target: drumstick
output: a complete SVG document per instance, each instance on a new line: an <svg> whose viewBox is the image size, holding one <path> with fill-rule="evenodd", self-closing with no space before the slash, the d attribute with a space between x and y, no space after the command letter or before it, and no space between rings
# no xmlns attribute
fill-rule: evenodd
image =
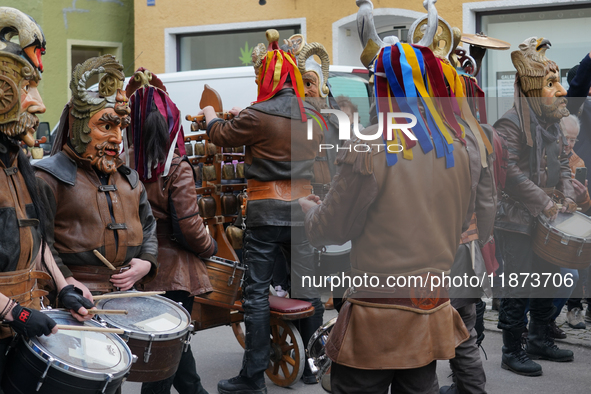
<svg viewBox="0 0 591 394"><path fill-rule="evenodd" d="M123 315L127 315L129 311L125 310L116 310L102 309L98 309L94 310L90 309L89 311L88 309L89 314L104 314Z"/></svg>
<svg viewBox="0 0 591 394"><path fill-rule="evenodd" d="M112 309L114 310L106 309L87 309L90 315L91 314L110 314L119 315L128 314L128 310L118 310ZM55 308L54 311L67 311L66 309L60 308Z"/></svg>
<svg viewBox="0 0 591 394"><path fill-rule="evenodd" d="M557 203L555 204L558 209L561 209L563 206L563 204ZM576 211L577 210L578 211L582 211L582 208L581 207L577 207Z"/></svg>
<svg viewBox="0 0 591 394"><path fill-rule="evenodd" d="M101 295L93 296L93 300L111 299L118 298L127 298L134 297L149 296L160 295L165 294L165 291L148 291L146 292L140 292L118 293L110 293Z"/></svg>
<svg viewBox="0 0 591 394"><path fill-rule="evenodd" d="M93 252L97 258L109 268L112 270L116 270L116 268L102 255L99 251L95 249Z"/></svg>
<svg viewBox="0 0 591 394"><path fill-rule="evenodd" d="M66 325L59 324L55 326L60 330L86 331L93 332L113 333L116 334L123 334L126 332L121 329L110 328L98 327L88 326Z"/></svg>

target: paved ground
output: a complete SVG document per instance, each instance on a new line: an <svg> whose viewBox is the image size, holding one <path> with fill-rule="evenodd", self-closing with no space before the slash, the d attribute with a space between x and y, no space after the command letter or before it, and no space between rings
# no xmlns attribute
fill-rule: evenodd
<svg viewBox="0 0 591 394"><path fill-rule="evenodd" d="M486 337L483 344L488 360L481 351L487 380L487 393L492 394L555 394L559 393L580 394L591 394L591 330L573 330L566 325L565 311L558 319L558 323L567 332L568 338L557 342L560 346L575 351L575 361L570 363L554 363L540 360L544 373L542 377L525 377L500 369L502 341L500 331L496 328L497 312L490 310L491 300L487 300L487 310L485 314ZM193 337L192 344L199 371L204 383L204 387L212 394L217 393L217 381L236 375L240 368L243 351L234 337L230 327L219 327L198 333ZM289 388L280 388L267 379L268 393L273 394L304 393L309 394L323 394L326 392L318 385L304 385L301 381ZM447 362L442 361L438 363L438 378L441 386L451 384L450 370ZM139 394L141 385L137 383L124 383L123 394ZM336 315L335 311L326 311L325 322ZM173 389L172 394L178 393Z"/></svg>
<svg viewBox="0 0 591 394"><path fill-rule="evenodd" d="M591 348L591 322L587 322L587 329L573 329L568 326L566 316L566 305L556 320L557 325L567 334L567 339L557 339L558 344L564 343ZM484 318L485 324L485 329L488 330L501 332L497 328L498 316L498 312L491 310L492 299L485 299L487 306ZM591 387L588 392L591 393ZM591 367L590 369L590 377L591 375Z"/></svg>

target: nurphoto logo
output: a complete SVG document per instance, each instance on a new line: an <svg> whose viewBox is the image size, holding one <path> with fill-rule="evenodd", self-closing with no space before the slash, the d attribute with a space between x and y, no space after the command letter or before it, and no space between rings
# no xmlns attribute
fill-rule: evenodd
<svg viewBox="0 0 591 394"><path fill-rule="evenodd" d="M378 130L373 134L362 133L359 129L359 116L358 112L353 112L353 126L348 116L344 111L333 109L321 109L321 114L333 114L338 118L339 140L344 141L351 140L351 130L355 137L363 141L373 141L383 136L384 128L384 113L379 112L378 121ZM402 112L388 112L386 116L387 117L386 132L386 141L394 141L393 130L400 130L411 140L416 141L417 139L411 131L409 130L417 124L417 118L413 114ZM337 151L344 149L353 150L357 152L366 152L372 148L367 144L352 144L347 148L336 146L333 144L320 144L318 151L336 149ZM318 116L311 115L307 121L307 140L313 140L313 123L316 122L322 127L322 123L326 126L325 118L318 119ZM403 146L398 144L387 143L387 149L389 153L399 153L403 151ZM410 122L401 124L397 123L395 118L402 118L406 119ZM378 150L386 145L385 144L370 144Z"/></svg>

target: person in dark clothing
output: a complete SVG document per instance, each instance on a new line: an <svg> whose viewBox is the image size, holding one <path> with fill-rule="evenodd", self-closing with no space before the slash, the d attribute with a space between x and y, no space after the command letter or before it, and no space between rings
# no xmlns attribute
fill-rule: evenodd
<svg viewBox="0 0 591 394"><path fill-rule="evenodd" d="M498 208L495 224L497 240L502 245L505 278L524 273L560 273L559 268L533 253L531 233L538 215L543 214L552 220L558 215L558 207L544 189L556 189L565 196L561 201L566 212L574 212L576 195L570 181L571 175L568 159L564 153L564 141L558 122L569 113L566 107L566 92L560 84L557 65L545 56L550 41L534 37L527 39L511 54L512 62L517 70L515 86L516 96L514 107L507 112L494 125L499 134L506 139L508 148L508 161L506 182ZM532 286L506 287L500 307L498 327L503 330L502 368L527 376L538 376L542 374L542 367L530 359L530 356L555 361L572 361L574 357L572 351L559 349L550 335L549 323L555 309L552 303L555 288L536 287L532 277ZM530 317L527 352L521 347L521 335L525 328L524 315L529 299Z"/></svg>
<svg viewBox="0 0 591 394"><path fill-rule="evenodd" d="M292 55L279 49L277 43L279 36L277 31L271 30L266 32L270 44L260 64L257 82L259 86L258 100L251 106L243 110L235 108L230 111L236 117L227 121L217 118L213 107L204 107L203 112L207 122L207 132L211 141L218 146L228 147L245 146L245 175L248 187L247 222L243 252L247 269L244 291L245 350L242 368L238 376L218 382L218 391L223 394L237 393L246 394L266 393L264 374L269 364L270 313L268 296L276 254L283 253L292 268L292 297L305 298L311 302L315 309L314 315L301 321L300 325L302 338L305 342L322 323L323 307L317 294L304 294L301 288L301 276L313 274L313 249L306 237L303 226L304 216L296 199L310 195L314 161L321 138L319 125L313 125L312 139L307 139L306 111L308 107L300 101L304 95L302 78Z"/></svg>

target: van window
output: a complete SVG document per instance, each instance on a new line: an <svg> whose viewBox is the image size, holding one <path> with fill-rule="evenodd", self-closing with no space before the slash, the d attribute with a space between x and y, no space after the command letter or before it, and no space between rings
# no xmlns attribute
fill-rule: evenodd
<svg viewBox="0 0 591 394"><path fill-rule="evenodd" d="M360 123L365 127L369 126L370 121L369 116L371 102L370 101L371 93L367 74L356 74L337 72L331 72L329 75L329 82L332 94L334 97L343 96L347 97L358 107L359 119Z"/></svg>

